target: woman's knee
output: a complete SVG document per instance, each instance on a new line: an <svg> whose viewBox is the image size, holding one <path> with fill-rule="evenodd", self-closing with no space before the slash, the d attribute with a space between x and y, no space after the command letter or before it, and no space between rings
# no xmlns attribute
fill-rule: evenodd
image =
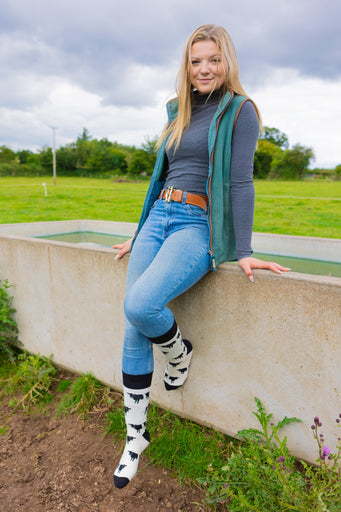
<svg viewBox="0 0 341 512"><path fill-rule="evenodd" d="M124 311L126 319L133 325L138 325L145 320L148 315L148 309L144 300L139 297L139 294L134 293L133 287L132 289L130 289L125 298L124 305Z"/></svg>

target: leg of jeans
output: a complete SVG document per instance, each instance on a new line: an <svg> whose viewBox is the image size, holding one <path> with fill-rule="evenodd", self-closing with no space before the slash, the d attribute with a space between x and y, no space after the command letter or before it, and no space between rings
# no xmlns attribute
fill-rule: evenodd
<svg viewBox="0 0 341 512"><path fill-rule="evenodd" d="M149 218L136 239L129 261L127 276L126 294L145 269L150 265L162 244L163 240L161 236L160 222L156 222ZM144 375L152 372L154 364L153 357L153 344L133 325L125 318L125 330L123 351L122 366L123 372L130 375Z"/></svg>
<svg viewBox="0 0 341 512"><path fill-rule="evenodd" d="M171 300L180 295L191 287L207 273L210 267L210 258L208 252L208 230L207 223L200 226L190 226L171 233L164 242L150 265L128 290L125 302L125 313L128 320L141 333L150 338L160 336L169 331L174 323L173 313L166 306Z"/></svg>

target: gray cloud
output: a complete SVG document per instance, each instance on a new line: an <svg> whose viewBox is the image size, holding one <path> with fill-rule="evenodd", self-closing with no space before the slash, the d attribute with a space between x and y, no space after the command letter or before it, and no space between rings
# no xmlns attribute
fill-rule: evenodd
<svg viewBox="0 0 341 512"><path fill-rule="evenodd" d="M233 37L239 58L242 76L247 83L266 83L269 69L276 67L293 67L304 75L327 78L337 78L341 72L341 36L338 26L341 13L341 3L337 0L328 1L328 8L321 0L274 2L266 0L257 2L246 0L234 3L223 0L213 0L209 5L204 0L172 1L164 3L154 0L143 2L136 0L117 1L99 0L63 0L53 3L42 0L1 0L1 70L7 76L23 77L35 75L37 80L45 76L57 75L78 84L87 90L100 94L108 104L153 104L153 92L144 90L141 84L134 88L133 70L139 65L157 69L160 74L158 85L169 89L170 84L167 70L180 60L184 41L193 28L204 22L218 22L227 28ZM16 96L13 90L1 99L2 104L13 105L24 105L26 92L24 87ZM27 91L27 107L35 99Z"/></svg>
<svg viewBox="0 0 341 512"><path fill-rule="evenodd" d="M95 137L106 136L127 143L138 143L143 140L143 134L155 135L162 127L158 122L161 106L173 90L185 40L194 28L203 23L217 23L223 25L230 33L235 44L240 65L241 78L246 90L253 95L270 87L277 100L269 112L276 110L281 113L272 122L281 129L284 117L281 109L281 98L277 99L274 89L290 83L285 94L292 95L298 78L305 77L322 80L321 84L341 79L341 32L338 27L341 16L341 2L337 0L288 0L281 2L270 0L240 0L236 3L229 0L173 0L163 3L158 0L62 0L53 3L43 0L0 0L0 144L8 144L13 147L39 147L51 141L51 123L59 127L58 136L59 143L65 143L79 134L83 126L87 126ZM306 94L300 88L301 100L295 96L295 105L288 121L299 114L304 115ZM296 121L305 135L312 124L303 127L305 121ZM335 107L334 126L338 126L338 111ZM337 129L330 126L329 141ZM337 86L330 88L334 99ZM266 110L266 98L262 98L262 107ZM316 110L313 104L307 111ZM314 140L322 139L318 133ZM318 118L314 125L320 126ZM321 86L321 105L323 91Z"/></svg>

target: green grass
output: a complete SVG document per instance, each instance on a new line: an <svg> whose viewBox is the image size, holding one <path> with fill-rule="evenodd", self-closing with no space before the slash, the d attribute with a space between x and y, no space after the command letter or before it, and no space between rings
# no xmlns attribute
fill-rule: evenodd
<svg viewBox="0 0 341 512"><path fill-rule="evenodd" d="M58 178L56 187L51 177L24 178L20 177L0 177L0 223L9 223L80 219L108 220L115 221L138 222L148 184L147 181L137 182L118 182L111 180L83 178ZM260 180L255 182L256 200L254 231L295 235L334 238L341 238L341 182L323 181L264 181ZM47 201L44 195L43 181L47 184Z"/></svg>
<svg viewBox="0 0 341 512"><path fill-rule="evenodd" d="M280 182L256 181L255 185L256 191L256 201L254 227L254 232L261 232L332 238L341 238L341 182Z"/></svg>
<svg viewBox="0 0 341 512"><path fill-rule="evenodd" d="M103 385L92 375L88 373L80 377L73 383L69 386L69 390L62 399L57 408L57 414L61 416L76 413L85 420L88 416L90 411L95 407L99 407L103 405L109 406L110 404L109 388ZM65 384L60 387L65 389ZM58 385L58 390L60 389Z"/></svg>
<svg viewBox="0 0 341 512"><path fill-rule="evenodd" d="M189 420L180 418L171 412L159 408L155 404L151 404L148 413L148 428L152 441L145 452L149 459L151 464L159 465L171 471L180 482L194 482L212 468L218 469L225 464L233 442L229 437L221 433L195 423ZM112 435L116 439L125 440L124 408L122 403L107 414L106 433Z"/></svg>
<svg viewBox="0 0 341 512"><path fill-rule="evenodd" d="M0 177L0 223L33 222L51 220L63 220L86 219L137 222L141 211L146 191L148 186L148 182L132 183L119 183L107 180L83 178L59 178L55 187L53 183L53 179L47 177L31 178L14 178ZM47 184L47 201L44 195L43 181Z"/></svg>

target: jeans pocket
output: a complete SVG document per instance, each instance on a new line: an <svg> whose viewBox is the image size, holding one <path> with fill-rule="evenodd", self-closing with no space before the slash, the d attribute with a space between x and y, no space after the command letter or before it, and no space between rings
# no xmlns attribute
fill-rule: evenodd
<svg viewBox="0 0 341 512"><path fill-rule="evenodd" d="M207 215L207 210L205 213L205 210L199 206L189 204L185 204L187 212L191 215L193 215L196 217L204 216L205 218Z"/></svg>

